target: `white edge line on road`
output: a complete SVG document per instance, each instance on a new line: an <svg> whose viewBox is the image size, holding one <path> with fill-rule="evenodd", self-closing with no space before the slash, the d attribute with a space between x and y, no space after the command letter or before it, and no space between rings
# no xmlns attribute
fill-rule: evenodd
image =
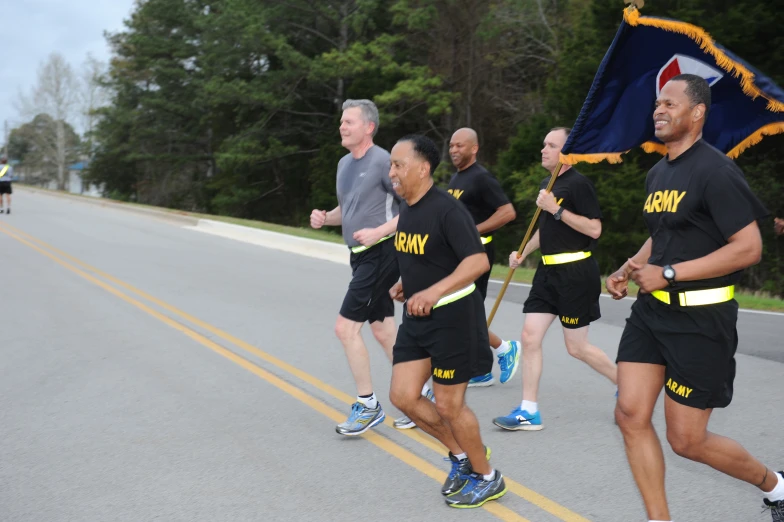
<svg viewBox="0 0 784 522"><path fill-rule="evenodd" d="M780 316L784 316L784 313L776 312L765 311L746 309L740 308L739 311L746 313L763 315ZM513 286L525 287L530 288L531 284L512 282L508 285ZM503 284L503 281L492 279L490 279L490 283ZM611 298L611 296L603 293L602 292L601 297L607 298ZM636 297L633 297L625 297L624 299L632 300L636 300Z"/></svg>

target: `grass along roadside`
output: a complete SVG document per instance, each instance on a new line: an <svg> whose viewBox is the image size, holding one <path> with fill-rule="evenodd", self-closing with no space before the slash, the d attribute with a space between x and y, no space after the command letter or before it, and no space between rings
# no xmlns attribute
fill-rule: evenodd
<svg viewBox="0 0 784 522"><path fill-rule="evenodd" d="M756 294L748 291L740 290L736 292L735 298L738 302L741 308L765 311L780 312L784 312L784 300L778 298ZM512 282L525 283L531 284L536 269L524 267L516 269L512 278ZM508 267L501 265L496 265L492 267L491 278L503 281L506 279L508 272ZM629 296L636 296L638 292L638 287L632 282L629 286ZM606 294L605 282L606 276L602 276L602 291Z"/></svg>
<svg viewBox="0 0 784 522"><path fill-rule="evenodd" d="M99 199L104 202L125 206L138 207L201 219L207 219L310 239L320 240L339 244L343 243L342 236L333 230L315 230L310 228L287 226L246 219L196 213L104 198L99 198L34 187L30 187L37 190L93 200ZM736 298L741 308L767 311L784 312L784 299L761 295L752 292L741 290L736 292ZM521 267L515 270L512 281L522 283L531 283L535 269L526 267ZM491 278L504 281L508 272L508 267L503 265L493 265L491 272ZM629 287L629 295L636 296L638 288L632 283ZM604 284L605 276L602 276L602 291L607 294Z"/></svg>
<svg viewBox="0 0 784 522"><path fill-rule="evenodd" d="M287 226L230 217L185 213L191 216L261 229L305 238L321 240L336 243L343 243L342 236L333 231L323 230L315 230L308 228ZM784 312L784 299L767 296L756 295L752 292L740 290L736 292L736 298L741 308L767 311ZM515 270L512 281L522 283L531 283L535 272L535 268L521 267ZM491 272L491 278L504 281L508 272L508 267L503 265L493 265ZM629 296L636 296L638 291L637 287L633 282L629 287ZM606 294L605 281L606 276L602 276L602 292Z"/></svg>

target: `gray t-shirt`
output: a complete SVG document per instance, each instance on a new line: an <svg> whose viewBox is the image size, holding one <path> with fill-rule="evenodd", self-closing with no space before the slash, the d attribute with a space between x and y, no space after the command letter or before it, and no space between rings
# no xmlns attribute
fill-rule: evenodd
<svg viewBox="0 0 784 522"><path fill-rule="evenodd" d="M13 169L10 165L4 164L0 164L0 174L4 174L0 178L0 182L11 182L13 177Z"/></svg>
<svg viewBox="0 0 784 522"><path fill-rule="evenodd" d="M399 197L394 190L389 176L390 166L390 153L374 144L361 159L354 159L350 152L338 162L336 186L338 200L341 210L343 239L350 248L361 244L353 238L354 232L366 228L375 228L382 225L397 216L399 211Z"/></svg>

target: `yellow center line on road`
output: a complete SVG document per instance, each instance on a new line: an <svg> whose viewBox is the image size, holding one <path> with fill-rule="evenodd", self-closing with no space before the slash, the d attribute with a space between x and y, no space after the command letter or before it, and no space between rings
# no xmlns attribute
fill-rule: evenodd
<svg viewBox="0 0 784 522"><path fill-rule="evenodd" d="M1 223L0 230L40 252L39 248L26 242L21 236L103 278L156 305L176 316L201 328L249 353L254 355L348 405L355 403L356 399L309 374L212 325L201 320L147 293L44 242L6 223ZM589 520L548 498L505 476L505 480L509 491L565 522L589 522ZM395 430L438 453L443 456L448 451L438 442L417 430ZM87 277L92 281L103 286L103 282L97 280L73 267L67 267ZM117 291L124 300L131 300L140 307L145 305ZM373 432L366 432L363 436L370 436L369 441L378 435ZM64 265L61 260L52 256L45 250L41 252ZM498 504L489 503L484 506L488 510L494 509ZM392 419L386 419L384 424L394 429ZM337 413L339 422L344 421L343 416L325 405L329 409ZM439 471L441 482L445 476L445 472ZM186 327L174 322L179 330ZM150 309L154 313L162 317L169 318ZM106 285L114 294L116 289ZM6 231L1 228L8 228L13 232ZM195 335L201 335L191 330ZM234 352L228 352L238 357Z"/></svg>
<svg viewBox="0 0 784 522"><path fill-rule="evenodd" d="M302 390L218 344L199 333L151 308L143 303L125 294L119 290L59 258L53 254L17 235L4 229L5 225L0 225L1 232L45 256L78 275L162 322L259 377L335 422L343 422L344 415ZM446 477L444 472L385 437L375 432L365 432L364 438L381 449L441 484ZM497 503L489 503L481 507L505 522L531 522L508 508Z"/></svg>

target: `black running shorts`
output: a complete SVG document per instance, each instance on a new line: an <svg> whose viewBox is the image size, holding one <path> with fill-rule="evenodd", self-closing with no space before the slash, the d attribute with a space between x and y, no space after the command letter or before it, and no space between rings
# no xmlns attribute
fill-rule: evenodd
<svg viewBox="0 0 784 522"><path fill-rule="evenodd" d="M665 391L670 398L679 403L699 409L722 408L731 404L736 366L734 357L738 342L737 327L738 303L734 300L712 305L681 307L675 297L675 304L668 305L647 294L642 294L634 303L620 342L617 358L617 362L649 363L665 366Z"/></svg>
<svg viewBox="0 0 784 522"><path fill-rule="evenodd" d="M0 182L0 195L5 194L11 194L13 193L12 186L11 182Z"/></svg>
<svg viewBox="0 0 784 522"><path fill-rule="evenodd" d="M393 239L388 239L359 253L351 253L350 260L352 271L352 278L340 310L340 315L345 318L360 323L382 321L388 317L394 317L394 303L388 292L400 278L397 260L396 260Z"/></svg>
<svg viewBox="0 0 784 522"><path fill-rule="evenodd" d="M433 381L440 384L451 385L465 383L474 377L490 373L493 363L493 355L490 349L484 304L481 296L477 289L473 293L454 302L435 309L427 317L413 317L404 312L402 323L399 329L393 351L393 364L430 358Z"/></svg>
<svg viewBox="0 0 784 522"><path fill-rule="evenodd" d="M483 300L486 299L489 280L495 259L495 250L494 241L492 241L484 245L491 269L482 275L475 283Z"/></svg>
<svg viewBox="0 0 784 522"><path fill-rule="evenodd" d="M543 313L557 315L565 328L574 329L587 326L601 317L599 299L601 292L601 281L597 261L592 257L577 261L556 265L544 265L541 261L535 274L529 295L524 304L523 313Z"/></svg>

